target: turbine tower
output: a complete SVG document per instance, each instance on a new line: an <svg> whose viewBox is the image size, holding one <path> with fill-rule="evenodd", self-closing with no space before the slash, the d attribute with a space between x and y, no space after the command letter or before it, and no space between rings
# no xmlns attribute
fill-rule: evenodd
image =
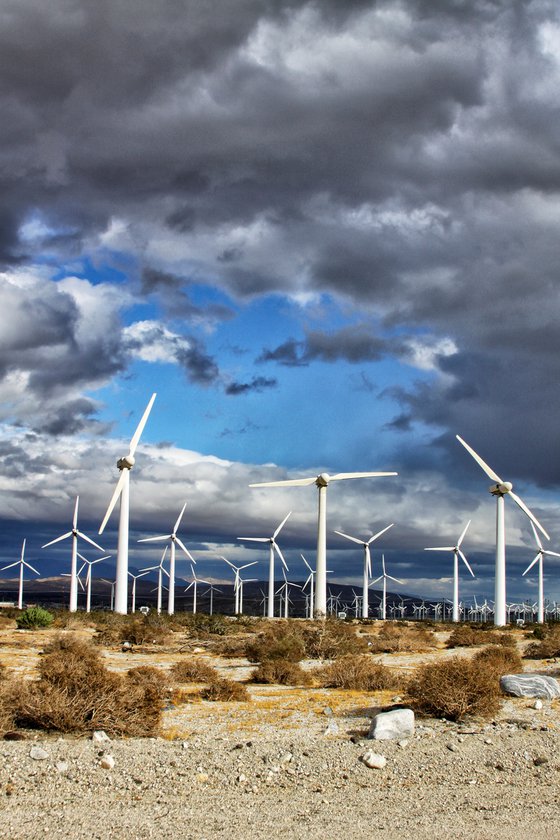
<svg viewBox="0 0 560 840"><path fill-rule="evenodd" d="M458 558L460 556L471 575L475 576L461 548L462 542L471 522L469 519L455 546L435 547L426 548L427 551L452 551L454 555L453 592L453 604L452 621L456 623L460 621L459 596L459 567Z"/></svg>
<svg viewBox="0 0 560 840"><path fill-rule="evenodd" d="M197 577L194 570L194 567L191 563L191 575L193 579L184 590L185 594L189 589L193 588L193 605L192 610L193 616L197 611L197 587L198 583L203 583L209 585L209 582L203 579Z"/></svg>
<svg viewBox="0 0 560 840"><path fill-rule="evenodd" d="M26 567L39 576L41 574L24 559L26 540L24 538L22 545L20 560L1 568L0 571L3 571L13 567L19 565L19 578L18 601L18 609L23 610L23 581L24 567Z"/></svg>
<svg viewBox="0 0 560 840"><path fill-rule="evenodd" d="M275 585L274 574L274 552L276 551L285 570L288 570L288 566L276 541L276 538L291 514L291 510L276 529L271 537L264 538L248 537L239 537L236 539L258 542L269 543L269 568L268 591L268 607L267 618L274 618L274 589Z"/></svg>
<svg viewBox="0 0 560 840"><path fill-rule="evenodd" d="M315 606L315 614L317 618L325 618L327 613L326 559L326 497L328 484L333 481L362 478L389 476L397 475L397 472L358 472L354 473L341 473L333 475L322 473L315 477L309 477L297 479L255 483L248 486L254 487L307 486L315 484L318 489L318 518L316 568Z"/></svg>
<svg viewBox="0 0 560 840"><path fill-rule="evenodd" d="M364 553L362 599L362 618L368 618L369 614L368 592L369 580L371 576L371 567L370 544L392 527L394 522L371 537L368 541L364 541L340 531L335 531L335 533L364 547Z"/></svg>
<svg viewBox="0 0 560 840"><path fill-rule="evenodd" d="M236 566L224 557L220 556L234 571L235 616L236 615L240 614L242 607L242 584L240 576L240 571L253 565L256 565L258 561L254 561L240 566Z"/></svg>
<svg viewBox="0 0 560 840"><path fill-rule="evenodd" d="M81 566L77 573L78 580L81 573L87 564L86 581L86 613L91 613L91 600L92 578L92 566L97 563L110 558L111 555L106 555L95 560L91 561L79 553L78 552L78 557L83 561Z"/></svg>
<svg viewBox="0 0 560 840"><path fill-rule="evenodd" d="M538 607L537 622L542 624L544 621L544 589L543 566L544 555L560 557L560 553L544 549L540 538L532 521L531 524L537 545L539 550L537 554L533 560L523 573L522 576L526 575L534 565L538 562Z"/></svg>
<svg viewBox="0 0 560 840"><path fill-rule="evenodd" d="M157 394L153 393L138 426L130 442L128 454L117 461L117 466L120 472L119 478L98 533L102 534L119 497L120 497L120 515L119 519L114 608L117 613L126 614L128 605L128 562L129 540L129 502L130 472L135 463L135 453Z"/></svg>
<svg viewBox="0 0 560 840"><path fill-rule="evenodd" d="M385 564L384 555L382 555L382 575L377 578L378 579L373 580L370 586L376 583L381 580L383 580L383 591L381 605L381 617L384 621L386 618L386 601L387 581L388 579L396 582L403 585L403 581L395 578L387 574Z"/></svg>
<svg viewBox="0 0 560 840"><path fill-rule="evenodd" d="M163 581L163 575L166 575L169 579L169 574L163 565L167 554L168 546L165 546L160 562L157 566L147 567L139 571L147 571L158 570L157 600L157 614L160 615L162 610L162 592L164 588Z"/></svg>
<svg viewBox="0 0 560 840"><path fill-rule="evenodd" d="M78 529L77 525L79 501L79 497L77 495L75 503L71 530L42 546L43 549L72 536L71 559L70 583L69 612L77 612L78 590L78 581L77 562L78 552L77 550L78 538L81 538L103 553L104 549L83 533Z"/></svg>
<svg viewBox="0 0 560 840"><path fill-rule="evenodd" d="M458 434L457 439L471 455L490 479L496 483L489 488L489 492L496 497L496 546L495 579L494 622L495 626L504 626L506 622L506 568L505 545L505 506L504 499L506 495L510 496L546 538L550 539L548 534L519 496L513 493L511 482L503 481L499 476Z"/></svg>
<svg viewBox="0 0 560 840"><path fill-rule="evenodd" d="M164 542L164 540L169 540L171 544L171 550L169 553L169 573L167 576L169 579L169 589L167 605L167 611L169 615L174 615L175 611L175 545L178 545L192 563L196 565L196 561L184 543L179 538L177 534L187 503L185 502L170 534L165 534L160 537L147 537L137 542Z"/></svg>

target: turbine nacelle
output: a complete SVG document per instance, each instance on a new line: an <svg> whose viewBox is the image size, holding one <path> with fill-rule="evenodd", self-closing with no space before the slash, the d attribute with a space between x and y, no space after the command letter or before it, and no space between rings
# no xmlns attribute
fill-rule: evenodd
<svg viewBox="0 0 560 840"><path fill-rule="evenodd" d="M317 487L326 487L329 483L330 479L330 475L327 473L322 473L318 475L315 482Z"/></svg>
<svg viewBox="0 0 560 840"><path fill-rule="evenodd" d="M501 482L496 484L489 488L490 493L495 496L503 496L511 492L513 487L512 482Z"/></svg>
<svg viewBox="0 0 560 840"><path fill-rule="evenodd" d="M117 467L119 470L126 469L131 470L135 463L135 459L133 455L129 454L121 458L117 462Z"/></svg>

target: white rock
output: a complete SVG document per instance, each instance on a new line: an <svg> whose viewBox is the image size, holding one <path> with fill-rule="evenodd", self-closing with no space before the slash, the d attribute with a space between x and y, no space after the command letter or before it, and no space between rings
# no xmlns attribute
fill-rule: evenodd
<svg viewBox="0 0 560 840"><path fill-rule="evenodd" d="M536 699L533 708L536 710L542 710L543 706L543 703L541 699Z"/></svg>
<svg viewBox="0 0 560 840"><path fill-rule="evenodd" d="M113 769L115 766L115 760L113 756L109 754L105 754L101 759L99 763L103 769Z"/></svg>
<svg viewBox="0 0 560 840"><path fill-rule="evenodd" d="M414 713L412 709L397 709L387 712L381 712L373 717L368 735L368 738L378 740L400 740L414 735L415 725Z"/></svg>
<svg viewBox="0 0 560 840"><path fill-rule="evenodd" d="M45 760L49 758L49 753L41 747L35 745L31 747L30 753L30 757L34 760L40 761L41 760Z"/></svg>
<svg viewBox="0 0 560 840"><path fill-rule="evenodd" d="M385 756L376 753L371 750L367 750L361 757L362 762L368 767L374 769L383 769L386 765L387 761Z"/></svg>
<svg viewBox="0 0 560 840"><path fill-rule="evenodd" d="M61 773L67 772L69 768L69 766L68 762L64 761L56 761L55 766L56 770Z"/></svg>
<svg viewBox="0 0 560 840"><path fill-rule="evenodd" d="M330 719L324 734L327 735L334 735L338 734L339 730L339 727L335 720Z"/></svg>
<svg viewBox="0 0 560 840"><path fill-rule="evenodd" d="M109 736L102 730L93 731L92 740L94 743L99 744L110 742Z"/></svg>
<svg viewBox="0 0 560 840"><path fill-rule="evenodd" d="M560 697L560 683L553 677L535 674L514 674L501 676L500 683L501 689L506 693L514 696L523 697L530 697L550 699Z"/></svg>

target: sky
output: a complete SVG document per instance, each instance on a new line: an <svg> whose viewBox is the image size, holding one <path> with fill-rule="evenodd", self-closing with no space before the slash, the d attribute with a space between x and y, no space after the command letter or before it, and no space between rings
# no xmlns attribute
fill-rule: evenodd
<svg viewBox="0 0 560 840"><path fill-rule="evenodd" d="M80 528L95 538L118 476L117 465L152 393L158 392L131 474L131 564L139 568L159 559L159 548L136 544L141 537L168 533L186 501L180 535L197 560L198 574L215 581L231 579L221 554L237 564L258 560L257 575L267 578L267 547L239 542L237 536L269 536L289 511L293 511L279 538L294 580L304 576L301 552L314 563L317 495L314 487L250 489L253 482L353 471L397 471L399 476L334 482L328 490L328 565L334 581L360 582L361 548L332 533L336 529L364 539L395 522L373 547L374 576L384 552L389 573L405 581L403 590L426 597L451 597L452 554L424 552L425 546L452 545L471 519L463 547L477 577L461 576L461 596L493 597L494 505L487 478L454 436L459 433L514 488L550 533L549 549L560 550L558 502L560 155L560 18L557 2L509 0L260 0L98 0L3 0L0 17L0 561L15 561L25 536L28 557L45 575L67 570L69 546L40 547L69 527L76 495L80 496ZM536 574L521 575L537 548L525 514L507 503L507 599L537 599ZM546 561L546 596L560 599L560 561ZM117 518L114 513L100 544L115 552ZM189 576L186 557L177 572Z"/></svg>

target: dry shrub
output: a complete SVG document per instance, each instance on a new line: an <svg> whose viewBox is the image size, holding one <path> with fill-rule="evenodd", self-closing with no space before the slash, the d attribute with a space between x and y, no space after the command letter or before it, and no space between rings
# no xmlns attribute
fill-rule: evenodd
<svg viewBox="0 0 560 840"><path fill-rule="evenodd" d="M418 711L456 721L470 715L486 717L492 715L500 706L499 672L487 663L458 657L454 657L445 661L427 664L420 667L407 686L407 692L411 702Z"/></svg>
<svg viewBox="0 0 560 840"><path fill-rule="evenodd" d="M305 646L305 653L307 658L320 659L333 659L350 654L358 654L368 651L367 641L357 635L356 627L337 619L330 618L325 620L306 624L302 629Z"/></svg>
<svg viewBox="0 0 560 840"><path fill-rule="evenodd" d="M501 675L508 673L520 673L523 669L523 665L521 657L517 650L509 646L493 645L489 645L476 653L473 657L473 661L483 663L489 666Z"/></svg>
<svg viewBox="0 0 560 840"><path fill-rule="evenodd" d="M447 648L480 646L488 644L512 647L516 646L515 636L511 633L507 632L476 628L468 625L458 625L451 633L446 644Z"/></svg>
<svg viewBox="0 0 560 840"><path fill-rule="evenodd" d="M160 668L153 666L140 666L127 671L126 675L128 679L132 684L152 689L159 694L160 698L163 699L167 696L170 690L170 680L168 672Z"/></svg>
<svg viewBox="0 0 560 840"><path fill-rule="evenodd" d="M136 617L120 616L115 615L115 619L105 622L99 627L94 641L98 644L108 646L122 644L125 640L135 645L142 645L150 644L163 645L169 637L170 631L168 623L159 616L153 615Z"/></svg>
<svg viewBox="0 0 560 840"><path fill-rule="evenodd" d="M5 614L0 613L0 629L11 629L16 627L16 622L15 618Z"/></svg>
<svg viewBox="0 0 560 840"><path fill-rule="evenodd" d="M251 662L261 662L273 660L282 660L293 663L300 662L305 656L306 648L302 632L296 624L283 623L269 625L265 631L247 642L245 646L245 656Z"/></svg>
<svg viewBox="0 0 560 840"><path fill-rule="evenodd" d="M308 672L304 671L298 663L294 663L283 659L264 660L252 673L250 679L253 683L269 684L292 685L309 685L312 681Z"/></svg>
<svg viewBox="0 0 560 840"><path fill-rule="evenodd" d="M316 673L323 687L328 687L368 691L374 691L397 687L397 680L395 676L386 666L375 662L367 655L351 655L346 655L319 669Z"/></svg>
<svg viewBox="0 0 560 840"><path fill-rule="evenodd" d="M247 640L245 636L237 635L231 636L222 636L212 644L212 648L213 652L225 658L244 658L246 652Z"/></svg>
<svg viewBox="0 0 560 840"><path fill-rule="evenodd" d="M171 673L174 680L183 683L205 683L213 681L219 678L217 670L205 661L193 658L188 658L175 663L171 669Z"/></svg>
<svg viewBox="0 0 560 840"><path fill-rule="evenodd" d="M15 720L21 726L66 732L88 732L101 728L112 735L150 736L156 733L160 722L162 706L161 696L152 685L141 684L106 669L97 650L90 645L73 637L60 637L47 647L39 668L40 677L36 682L22 683L16 706Z"/></svg>
<svg viewBox="0 0 560 840"><path fill-rule="evenodd" d="M542 640L531 643L525 650L524 654L525 658L544 659L554 658L560 656L560 627L546 628L543 627L539 630L542 635Z"/></svg>
<svg viewBox="0 0 560 840"><path fill-rule="evenodd" d="M375 653L418 652L425 651L435 646L435 639L433 631L420 624L411 625L396 623L385 623L378 634L370 639L369 651Z"/></svg>
<svg viewBox="0 0 560 840"><path fill-rule="evenodd" d="M15 715L22 684L20 680L5 678L0 684L0 734L9 731L15 727Z"/></svg>
<svg viewBox="0 0 560 840"><path fill-rule="evenodd" d="M210 701L250 701L250 696L245 685L235 681L224 678L218 678L210 683L200 694L201 698Z"/></svg>

